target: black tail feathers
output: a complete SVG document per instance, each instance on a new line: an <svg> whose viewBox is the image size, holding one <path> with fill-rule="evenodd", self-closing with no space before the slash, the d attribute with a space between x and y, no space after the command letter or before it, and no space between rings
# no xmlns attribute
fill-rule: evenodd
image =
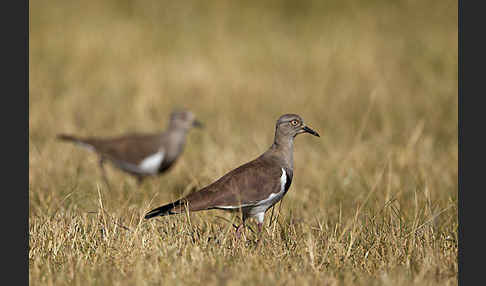
<svg viewBox="0 0 486 286"><path fill-rule="evenodd" d="M179 213L173 211L174 208L179 206L182 204L181 200L179 200L174 202L173 202L157 208L150 211L146 214L144 218L147 219L149 219L158 216L163 216L175 214Z"/></svg>

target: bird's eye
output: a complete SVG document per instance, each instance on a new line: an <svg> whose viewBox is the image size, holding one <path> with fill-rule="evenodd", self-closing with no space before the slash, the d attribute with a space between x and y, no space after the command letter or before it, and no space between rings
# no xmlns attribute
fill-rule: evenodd
<svg viewBox="0 0 486 286"><path fill-rule="evenodd" d="M292 126L296 126L298 123L298 121L296 120L292 120L291 123Z"/></svg>

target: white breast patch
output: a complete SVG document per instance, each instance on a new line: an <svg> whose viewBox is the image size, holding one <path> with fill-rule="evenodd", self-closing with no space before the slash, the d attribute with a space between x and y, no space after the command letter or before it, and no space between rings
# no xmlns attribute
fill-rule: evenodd
<svg viewBox="0 0 486 286"><path fill-rule="evenodd" d="M164 151L160 151L147 157L140 163L139 163L138 167L145 173L147 173L156 174L164 158Z"/></svg>

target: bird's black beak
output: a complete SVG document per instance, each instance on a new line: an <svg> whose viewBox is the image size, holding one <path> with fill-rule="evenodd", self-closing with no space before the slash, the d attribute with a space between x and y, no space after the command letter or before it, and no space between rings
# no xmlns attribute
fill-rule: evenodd
<svg viewBox="0 0 486 286"><path fill-rule="evenodd" d="M204 128L204 124L198 120L197 119L193 121L193 126L199 128Z"/></svg>
<svg viewBox="0 0 486 286"><path fill-rule="evenodd" d="M304 132L306 132L318 137L320 137L320 135L315 131L307 126L304 126L303 128Z"/></svg>

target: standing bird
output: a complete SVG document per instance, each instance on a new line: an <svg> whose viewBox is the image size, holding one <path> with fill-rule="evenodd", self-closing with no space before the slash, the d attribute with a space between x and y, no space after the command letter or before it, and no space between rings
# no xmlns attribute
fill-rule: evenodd
<svg viewBox="0 0 486 286"><path fill-rule="evenodd" d="M70 135L60 134L57 136L59 140L69 141L95 152L99 155L99 162L103 176L108 185L103 164L105 160L109 161L116 167L127 173L136 177L139 185L147 175L148 176L160 174L170 169L183 152L187 134L191 127L202 127L202 123L197 120L192 112L188 111L176 111L171 113L167 130L160 133L150 134L132 133L117 137L107 138L98 138L94 137L82 138L78 138Z"/></svg>
<svg viewBox="0 0 486 286"><path fill-rule="evenodd" d="M242 211L242 223L237 227L236 234L237 239L241 234L241 230L245 225L246 218L256 217L259 232L261 232L265 213L268 209L281 200L290 187L293 175L293 149L294 139L298 134L307 133L320 137L318 133L305 125L301 117L295 114L285 114L278 119L273 144L269 149L257 158L229 172L213 183L176 201L152 210L145 215L145 220L155 217L182 213L186 210L191 211L197 211L213 209L218 209L230 211Z"/></svg>

